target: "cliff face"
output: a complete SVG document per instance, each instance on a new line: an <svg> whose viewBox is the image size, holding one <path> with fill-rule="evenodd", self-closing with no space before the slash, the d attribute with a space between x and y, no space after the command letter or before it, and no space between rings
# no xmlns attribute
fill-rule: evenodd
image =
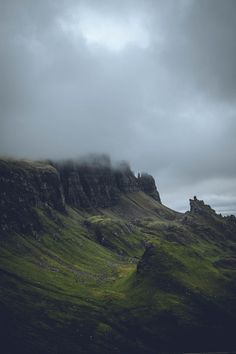
<svg viewBox="0 0 236 354"><path fill-rule="evenodd" d="M114 173L109 166L95 166L84 164L78 165L71 163L57 166L59 172L65 196L66 203L71 206L77 208L106 207L114 205L118 198L119 192Z"/></svg>
<svg viewBox="0 0 236 354"><path fill-rule="evenodd" d="M119 167L115 168L112 167L109 161L105 160L100 163L100 161L94 161L90 163L85 162L78 164L72 161L54 165L57 169L60 175L66 202L69 205L76 208L85 208L108 207L116 204L119 198L121 193L130 193L140 191L142 191L152 197L157 201L161 203L158 191L157 191L154 178L147 174L143 174L137 178L135 177L128 164L122 163Z"/></svg>
<svg viewBox="0 0 236 354"><path fill-rule="evenodd" d="M102 207L100 208L109 207L116 204L121 194L143 191L151 196L160 203L159 194L156 189L154 178L145 174L137 179L126 163L116 169L111 166L110 162L106 160L90 163L84 162L79 164L72 161L67 161L63 163L52 163L25 161L0 160L0 222L1 230L6 231L9 229L25 231L36 230L40 227L34 208L48 209L54 209L61 212L65 211L65 204L77 208L88 209Z"/></svg>
<svg viewBox="0 0 236 354"><path fill-rule="evenodd" d="M138 178L138 185L141 190L145 193L147 194L160 203L161 203L161 201L159 193L157 190L154 178L150 175L146 173L142 173L141 176L139 173Z"/></svg>
<svg viewBox="0 0 236 354"><path fill-rule="evenodd" d="M125 163L122 163L119 167L119 168L114 171L114 173L116 181L117 186L120 191L126 193L135 192L141 189L139 189L139 188L137 179L133 173L130 169L129 165Z"/></svg>
<svg viewBox="0 0 236 354"><path fill-rule="evenodd" d="M39 227L37 217L33 207L40 208L52 208L62 212L65 210L64 196L59 174L57 170L50 165L23 161L8 161L0 160L0 225L2 230L6 231L9 229L13 229L17 231L30 231Z"/></svg>

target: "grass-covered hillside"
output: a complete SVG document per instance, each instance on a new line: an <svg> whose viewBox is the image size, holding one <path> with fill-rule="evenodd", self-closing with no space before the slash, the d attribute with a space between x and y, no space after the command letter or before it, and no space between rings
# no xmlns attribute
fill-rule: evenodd
<svg viewBox="0 0 236 354"><path fill-rule="evenodd" d="M1 190L2 220L0 243L0 290L1 352L5 354L29 353L38 354L137 354L178 353L204 351L228 351L236 349L235 329L236 325L236 222L234 217L223 218L199 201L191 200L191 212L181 214L170 210L141 190L121 192L115 202L106 207L86 208L71 207L61 196L60 176L49 176L50 168L42 176L41 165L33 168L40 169L40 178L30 173L30 182L26 171L19 190L24 194L27 187L27 204L15 189L13 195L5 189L14 178L14 186L22 175L17 169L10 177L1 165ZM15 225L10 214L14 211L18 224L21 216L25 224L30 223L31 227L22 228ZM36 202L32 201L31 194L35 192L43 179L45 184L35 197ZM63 199L61 203L56 203L56 195ZM57 193L52 190L56 183Z"/></svg>

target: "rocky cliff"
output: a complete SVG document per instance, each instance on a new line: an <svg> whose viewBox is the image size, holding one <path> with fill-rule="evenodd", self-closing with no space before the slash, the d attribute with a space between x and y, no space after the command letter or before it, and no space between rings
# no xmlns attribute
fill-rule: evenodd
<svg viewBox="0 0 236 354"><path fill-rule="evenodd" d="M161 203L161 201L159 193L157 190L154 178L150 175L146 173L140 173L142 174L138 174L138 185L139 187L142 191L150 196L160 203Z"/></svg>
<svg viewBox="0 0 236 354"><path fill-rule="evenodd" d="M209 205L205 204L203 200L198 200L196 196L195 195L193 199L190 199L190 212L193 214L205 215L207 214L214 215L216 214L214 209L212 209Z"/></svg>
<svg viewBox="0 0 236 354"><path fill-rule="evenodd" d="M40 228L35 208L40 208L50 212L54 209L64 213L66 204L72 207L79 209L103 208L115 205L119 199L122 193L130 193L141 191L151 196L160 203L160 198L153 177L144 173L136 178L127 163L123 163L116 168L112 167L109 159L105 157L91 161L83 161L77 162L73 161L57 162L38 162L28 161L0 160L0 223L2 232L11 229L15 230L28 231Z"/></svg>
<svg viewBox="0 0 236 354"><path fill-rule="evenodd" d="M60 179L59 172L51 165L44 163L22 161L0 160L0 225L2 231L7 231L10 229L17 231L24 231L29 232L39 228L39 223L34 208L55 209L64 213L65 209L64 194Z"/></svg>
<svg viewBox="0 0 236 354"><path fill-rule="evenodd" d="M108 207L115 204L119 196L120 191L117 185L114 172L110 166L102 165L92 165L87 163L77 164L72 161L61 164L57 164L56 167L60 175L66 203L71 206L77 208L85 208Z"/></svg>

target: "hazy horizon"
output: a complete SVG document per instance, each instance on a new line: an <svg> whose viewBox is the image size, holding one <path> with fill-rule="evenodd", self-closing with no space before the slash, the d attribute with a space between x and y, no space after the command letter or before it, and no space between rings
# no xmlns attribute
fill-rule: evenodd
<svg viewBox="0 0 236 354"><path fill-rule="evenodd" d="M188 199L195 195L223 214L236 214L236 41L236 2L232 0L125 0L118 1L110 0L70 0L33 2L29 0L1 0L0 5L0 74L0 155L18 158L40 159L73 158L91 153L106 153L115 161L122 160L128 161L134 172L144 171L153 175L164 204L176 210L185 211L189 209Z"/></svg>

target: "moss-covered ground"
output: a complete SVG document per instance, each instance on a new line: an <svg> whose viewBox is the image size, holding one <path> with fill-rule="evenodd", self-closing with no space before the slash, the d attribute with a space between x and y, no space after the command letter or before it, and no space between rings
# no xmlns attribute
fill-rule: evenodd
<svg viewBox="0 0 236 354"><path fill-rule="evenodd" d="M235 258L236 236L227 239L216 224L211 224L211 234L204 229L204 219L196 217L194 228L182 222L183 216L157 203L142 193L134 193L122 197L120 203L114 208L93 211L89 213L67 208L67 214L57 213L57 218L50 219L42 210L36 210L44 226L44 231L33 235L11 234L0 236L0 292L1 338L2 353L67 354L73 353L130 354L178 353L212 350L223 351L236 349L234 334L236 322L236 302L235 289L236 269L233 265L225 266L222 260Z"/></svg>

